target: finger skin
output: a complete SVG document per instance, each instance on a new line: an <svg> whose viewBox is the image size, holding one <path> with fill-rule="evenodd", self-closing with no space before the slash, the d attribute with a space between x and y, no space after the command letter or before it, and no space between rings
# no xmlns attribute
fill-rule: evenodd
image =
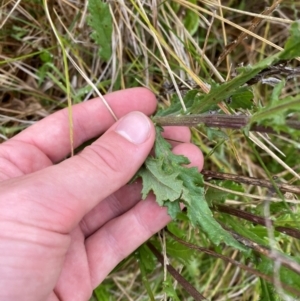
<svg viewBox="0 0 300 301"><path fill-rule="evenodd" d="M35 124L1 145L0 150L0 180L11 178L34 172L58 162L65 158L70 152L71 148L70 139L70 129L69 118L67 109L63 109L47 117ZM72 108L74 143L74 149L86 141L90 139L98 136L105 132L115 121L105 106L99 98L95 98L86 102L75 105ZM132 111L140 111L147 115L151 115L156 110L156 101L155 96L150 90L143 88L133 88L120 91L114 92L105 96L105 98L116 115L119 118Z"/></svg>
<svg viewBox="0 0 300 301"><path fill-rule="evenodd" d="M80 223L81 232L72 233L71 236L77 238L77 240L73 240L68 252L64 265L63 270L57 283L55 291L61 300L87 300L92 288L94 288L100 283L119 261L129 254L139 245L156 232L168 222L169 218L166 214L165 209L158 206L151 196L144 201L139 202L140 198L141 180L133 184L129 185L122 188L112 196L110 196L104 200L93 210L86 215ZM200 160L204 158L198 148L187 143L180 147L175 147L174 152L179 152L190 158L191 166L195 166L199 169L204 163ZM125 241L116 236L111 238L102 234L108 231L114 235L114 229L109 226L114 224L116 234L128 239ZM141 215L137 223L131 222L130 219L136 221L135 215ZM89 274L92 278L85 277ZM89 266L88 274L86 271ZM143 226L139 225L143 222ZM142 203L141 206L137 203Z"/></svg>
<svg viewBox="0 0 300 301"><path fill-rule="evenodd" d="M161 207L156 203L154 195L149 195L145 201L140 201L131 209L111 220L86 240L86 245L87 255L91 273L91 282L93 287L96 287L115 266L144 242L161 229L171 220L165 207ZM189 167L197 167L200 172L203 166L203 156L200 150L194 145L185 143L174 148L173 152L177 154L186 155L191 162Z"/></svg>
<svg viewBox="0 0 300 301"><path fill-rule="evenodd" d="M2 298L6 300L19 300L21 290L22 300L76 300L87 300L91 290L118 262L168 222L169 218L164 208L160 208L154 201L153 196L149 196L145 202L139 202L137 185L134 191L119 190L119 199L124 192L134 199L128 204L120 203L117 211L112 204L109 215L103 216L104 220L89 233L84 233L78 225L82 218L104 199L110 202L109 196L129 181L144 161L153 146L155 132L152 124L149 137L145 142L139 145L131 143L114 131L118 125L110 116L105 114L99 125L99 112L88 112L92 107L82 104L81 110L75 108L74 130L76 132L75 145L106 132L102 136L78 155L53 166L48 166L63 159L69 151L69 142L59 139L69 137L68 118L67 113L57 113L55 118L49 117L19 135L4 147L0 146L0 158L3 154L0 168L7 165L12 179L0 182L0 251L0 274L7 276L0 283L0 300L10 284L10 292L17 298ZM124 108L119 110L120 116L128 111L132 111L134 106L140 111L150 114L155 108L155 99L152 93L143 88L128 92L123 92L111 100L117 107L120 98L124 97ZM177 145L174 150L191 156L190 143L180 149ZM104 249L101 262L94 262L95 254ZM200 169L201 161L195 153L192 160ZM185 143L188 136L186 128L180 136ZM141 104L143 94L149 105ZM109 248L115 249L110 254L106 253ZM99 241L92 240L99 236ZM106 131L112 123L112 128ZM177 135L182 130L178 128ZM105 246L99 246L100 241Z"/></svg>
<svg viewBox="0 0 300 301"><path fill-rule="evenodd" d="M28 175L0 182L0 274L7 276L0 284L0 300L3 293L3 300L18 300L18 296L21 289L23 296L22 300L44 300L51 294L52 300L56 296L62 300L85 300L90 293L91 289L87 260L84 260L85 251L83 234L77 225L86 213L92 209L95 205L127 183L145 160L153 145L155 133L153 125L147 116L142 117L140 113L131 113L116 123L102 136L78 155L58 164ZM118 126L125 120L130 123L130 116L138 115L145 120L149 131L144 140L137 144L131 143L117 132ZM56 294L51 293L56 284L59 276L71 274L75 277L73 284L73 293L75 288L74 282L80 283L85 289L81 291L85 297L75 299L61 298L61 288L58 284ZM74 235L77 227L82 238ZM88 277L85 282L79 277L84 275ZM75 258L82 263L74 266ZM65 281L69 290L71 285L69 276L69 282ZM19 289L12 289L13 285Z"/></svg>
<svg viewBox="0 0 300 301"><path fill-rule="evenodd" d="M53 290L54 287L60 274L60 268L64 263L66 252L69 246L70 242L68 235L63 235L59 233L49 231L46 229L39 228L7 219L1 212L0 229L0 249L1 253L0 260L0 273L1 277L0 286L0 300L20 300L24 301L45 300Z"/></svg>
<svg viewBox="0 0 300 301"><path fill-rule="evenodd" d="M26 252L24 255L24 247L20 250L21 252L18 257L24 265L24 270L30 271L31 277L36 281L31 281L27 286L30 290L26 290L28 298L23 297L23 300L33 300L30 296L34 291L39 289L33 284L37 284L40 287L41 278L31 271L37 271L39 275L41 271L56 271L56 277L49 282L49 273L43 273L45 283L44 287L48 288L43 296L47 293L52 286L56 283L54 291L47 300L87 300L91 293L92 288L95 288L106 276L111 271L115 265L155 233L167 224L170 220L165 208L159 207L155 201L154 196L150 196L144 201L139 202L130 210L123 213L119 212L117 217L110 220L99 230L96 233L85 240L83 233L77 228L68 235L61 234L48 228L44 230L43 227L35 227L37 232L37 244L33 245L34 252L38 251L38 254L33 253L30 257ZM11 238L17 239L23 243L28 240L27 235L31 230L22 233L18 227L9 234L4 227L0 232L7 234ZM191 150L190 144L185 144L185 147L181 148L181 153L194 158L195 162L191 161L192 166L200 167L203 163L198 160ZM54 281L58 278L59 267L63 267L57 283ZM25 209L21 212L16 212L17 215L27 214ZM10 254L15 254L15 250L7 250ZM39 269L34 268L35 264L39 264ZM178 152L178 146L174 148L174 152ZM203 157L198 149L199 158ZM3 264L6 260L0 264L3 270ZM50 234L51 239L46 241ZM45 242L40 238L44 236ZM48 214L53 212L49 209ZM34 228L30 225L25 227ZM41 236L40 231L44 231ZM15 246L13 243L8 245ZM22 272L17 274L21 276ZM38 257L38 262L35 262Z"/></svg>
<svg viewBox="0 0 300 301"><path fill-rule="evenodd" d="M134 183L123 187L115 193L111 195L100 203L87 214L80 223L82 230L87 238L90 235L108 221L120 215L134 206L141 198L141 193L142 185L141 181L137 181ZM197 147L189 143L181 143L177 142L171 144L178 145L174 148L174 152L181 153L191 158L191 161L195 161L195 166L199 166L201 169L203 158L202 154ZM179 141L179 139L183 142L189 142L191 137L189 128L185 127L165 127L163 133L164 137L173 141Z"/></svg>
<svg viewBox="0 0 300 301"><path fill-rule="evenodd" d="M161 229L171 220L167 213L166 208L160 206L156 203L153 195L150 195L145 201L141 201L133 208L119 217L112 220L86 240L86 249L89 263L91 279L91 283L94 288L98 286L105 278L106 276L116 265L150 237Z"/></svg>
<svg viewBox="0 0 300 301"><path fill-rule="evenodd" d="M94 233L98 229L108 221L121 215L125 212L132 208L141 198L142 181L137 181L134 183L123 187L115 193L111 195L100 203L87 214L80 223L80 225L85 236L87 237ZM200 151L198 147L190 143L183 143L178 145L173 149L173 153L184 156L188 157L191 162L187 167L197 167L200 172L203 167L203 162L204 160L202 152Z"/></svg>
<svg viewBox="0 0 300 301"><path fill-rule="evenodd" d="M175 146L185 142L190 142L191 138L191 133L189 128L188 127L180 126L167 126L163 128L162 136L174 147Z"/></svg>
<svg viewBox="0 0 300 301"><path fill-rule="evenodd" d="M54 162L60 161L70 152L69 131L69 118L67 109L64 109L46 118L26 131L15 137L19 141L31 143L41 150ZM113 117L103 103L98 97L87 102L81 103L72 107L73 126L74 138L74 144L75 148L84 142L105 132L115 121ZM147 115L152 114L156 108L156 101L155 96L150 90L143 88L133 88L111 93L105 96L105 98L118 119L132 111L140 111Z"/></svg>
<svg viewBox="0 0 300 301"><path fill-rule="evenodd" d="M141 200L142 183L140 179L131 184L123 186L117 191L105 199L84 216L84 217L80 222L80 226L86 238L90 236L102 226L112 219L117 217L121 215L133 207Z"/></svg>
<svg viewBox="0 0 300 301"><path fill-rule="evenodd" d="M59 300L70 300L74 301L81 300L89 300L93 288L91 284L90 274L86 251L85 246L85 238L82 232L78 226L77 228L72 231L70 235L71 239L71 243L68 249L61 273L56 284L54 291Z"/></svg>
<svg viewBox="0 0 300 301"><path fill-rule="evenodd" d="M115 131L120 121L116 123L102 136L78 155L66 160L61 163L22 177L0 182L2 200L6 203L0 201L1 213L8 218L61 233L69 233L83 217L87 213L101 201L127 183L134 175L138 169L143 163L152 148L155 137L155 130L150 120L150 135L144 143L138 145L131 143ZM19 200L19 205L15 206L14 200Z"/></svg>
<svg viewBox="0 0 300 301"><path fill-rule="evenodd" d="M189 158L189 159L191 163L186 166L188 167L197 167L199 172L203 169L204 159L202 152L201 152L197 146L191 143L183 143L178 145L173 149L173 153L177 155L183 155Z"/></svg>

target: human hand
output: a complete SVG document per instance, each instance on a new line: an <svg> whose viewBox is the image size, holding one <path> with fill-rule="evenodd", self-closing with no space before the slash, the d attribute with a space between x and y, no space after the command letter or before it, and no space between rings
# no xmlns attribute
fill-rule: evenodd
<svg viewBox="0 0 300 301"><path fill-rule="evenodd" d="M74 147L94 137L102 136L74 157L64 160L70 150L68 114L67 110L62 110L46 118L0 145L0 300L49 300L70 300L75 301L88 300L93 290L119 262L170 221L165 208L158 207L152 194L144 201L140 201L141 182L126 185L142 164L151 150L155 137L154 127L149 119L141 113L127 113L138 110L149 116L155 111L156 103L154 95L143 87L110 93L105 97L116 115L121 119L116 123L99 98L73 106L74 134ZM188 128L176 127L167 127L164 136L184 142L173 147L173 152L189 157L191 164L201 169L203 164L203 158L198 148L189 143L190 135Z"/></svg>

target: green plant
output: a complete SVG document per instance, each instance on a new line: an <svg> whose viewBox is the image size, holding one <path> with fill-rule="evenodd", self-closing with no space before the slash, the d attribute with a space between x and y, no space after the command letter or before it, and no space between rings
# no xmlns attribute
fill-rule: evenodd
<svg viewBox="0 0 300 301"><path fill-rule="evenodd" d="M164 191L158 193L158 201L169 208L170 214L177 217L161 233L153 237L119 265L95 292L93 300L154 300L160 298L176 300L263 300L296 300L299 295L299 228L300 162L298 157L299 147L299 67L298 59L299 25L293 21L299 19L300 3L296 1L280 0L267 3L263 1L207 1L183 0L161 1L89 1L89 14L81 1L55 1L53 6L46 1L3 2L1 8L1 91L1 140L7 139L37 120L61 108L103 93L136 86L146 86L157 94L159 108L152 120L157 124L157 157L149 158L140 174L145 180L144 193L162 185L161 179L173 178L178 185L169 184L173 195L173 203ZM193 141L205 154L205 168L200 175L195 170L182 168L187 159L172 155L165 141L161 139L160 128L168 124L186 125L191 128ZM179 202L182 197L187 209L179 211ZM292 24L292 36L288 30Z"/></svg>
<svg viewBox="0 0 300 301"><path fill-rule="evenodd" d="M256 137L250 131L282 133L287 133L296 140L299 122L290 122L287 115L300 109L300 95L281 97L286 81L273 76L284 75L288 77L294 77L298 69L293 69L286 66L289 61L300 56L300 23L295 22L291 26L290 36L286 42L284 50L268 57L251 66L237 68L237 75L223 83L218 83L209 79L210 88L200 92L199 88L195 89L190 88L184 97L180 93L174 96L169 107L162 107L152 119L159 125L184 125L196 127L203 123L209 128L205 129L211 140L216 139L220 141L219 147L231 138L219 129L211 129L219 127L238 129L250 145L270 180L269 187L278 193L280 202L286 209L292 219L296 222L299 217L299 213L293 213L280 190L268 171L268 167L262 161L252 142ZM257 232L258 227L250 227L246 223L241 227L234 218L230 217L233 213L227 208L229 215L223 214L220 205L228 198L228 193L221 191L229 185L231 192L235 194L232 181L223 182L218 181L215 186L205 193L209 198L209 202L205 200L204 183L203 176L194 168L187 168L182 166L189 163L187 159L181 156L172 155L169 144L161 137L162 128L157 125L157 131L154 157L150 156L136 176L143 179L143 199L151 191L156 195L156 199L159 205L168 207L168 212L172 218L192 225L205 233L205 237L215 248L224 243L243 253L256 266L256 270L243 265L243 269L261 278L261 300L275 300L281 293L273 288L272 274L275 270L274 261L286 266L279 271L278 276L285 290L295 297L299 294L298 288L300 267L295 258L284 255L284 250L275 245L270 234L266 217L264 225L268 231L264 231L265 237ZM270 101L266 104L253 104L253 85L261 82L272 86L273 90L270 95ZM189 248L208 252L203 247L192 244L173 235L179 231L171 228L171 237ZM191 293L185 281L169 271L190 294L197 300L204 300L204 296L199 293ZM166 277L164 292L175 300L180 299ZM141 252L145 252L145 247L139 250L142 274L146 276L146 260ZM218 105L228 114L210 114L206 112L218 109ZM261 253L262 263L257 263L251 248L256 252ZM149 296L153 300L154 296L149 283L144 281ZM220 254L220 249L212 255L230 262L229 258ZM195 15L187 13L185 25L187 30L191 19ZM160 255L150 242L148 246L157 257L161 262ZM180 206L180 202L186 206L186 214L183 220ZM155 32L146 16L143 21ZM244 115L235 116L237 111L244 112ZM174 85L174 90L179 91L178 86ZM214 215L210 209L219 213ZM269 249L270 242L274 248ZM291 172L297 177L297 172ZM241 217L241 212L235 216ZM253 113L248 116L247 111ZM241 266L237 261L233 263ZM275 256L270 254L275 251Z"/></svg>

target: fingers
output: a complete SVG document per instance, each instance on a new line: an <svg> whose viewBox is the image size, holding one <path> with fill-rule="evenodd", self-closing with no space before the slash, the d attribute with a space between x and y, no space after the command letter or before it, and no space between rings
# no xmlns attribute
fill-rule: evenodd
<svg viewBox="0 0 300 301"><path fill-rule="evenodd" d="M6 201L1 203L1 213L7 217L16 219L21 222L52 230L61 233L67 233L74 228L87 212L91 210L98 203L127 183L133 176L145 160L153 145L155 134L153 125L149 118L138 112L132 112L121 119L116 123L100 138L84 150L80 154L57 165L46 168L38 172L19 178L1 182L1 199ZM22 199L21 206L15 206L15 201Z"/></svg>
<svg viewBox="0 0 300 301"><path fill-rule="evenodd" d="M182 143L186 142L190 142L191 137L191 133L189 128L188 127L180 126L167 126L163 128L164 130L162 133L162 135L173 147Z"/></svg>
<svg viewBox="0 0 300 301"><path fill-rule="evenodd" d="M67 108L53 114L40 121L1 145L0 150L0 156L12 163L9 167L9 175L14 175L18 176L24 173L28 173L33 172L60 161L66 157L70 152L70 128ZM72 106L74 142L75 149L84 142L100 135L108 129L115 121L105 106L99 98L94 99L77 105ZM147 115L151 115L155 111L156 105L156 100L154 94L149 90L142 88L134 88L107 94L105 98L116 115L119 118L132 111L140 111ZM19 169L22 173L11 170L14 168ZM2 166L2 162L0 162L0 167Z"/></svg>
<svg viewBox="0 0 300 301"><path fill-rule="evenodd" d="M54 290L58 298L57 300L74 300L90 300L89 298L93 289L90 283L90 276L89 267L87 261L85 246L84 237L82 233L77 226L70 234L71 242L66 255L64 259L63 267L62 269Z"/></svg>
<svg viewBox="0 0 300 301"><path fill-rule="evenodd" d="M202 153L196 145L189 143L183 143L185 144L180 144L173 148L173 153L179 155L183 155L189 158L189 159L191 163L186 167L197 167L199 172L202 170L204 162L204 158Z"/></svg>
<svg viewBox="0 0 300 301"><path fill-rule="evenodd" d="M88 237L105 224L110 220L119 216L130 209L138 202L141 200L141 196L142 182L139 180L132 184L123 187L115 193L111 195L104 200L100 203L87 214L80 223L81 228L85 236ZM203 167L203 156L201 152L198 147L190 143L183 143L173 148L173 153L184 156L188 157L191 162L188 167L197 167L200 172ZM172 137L171 132L169 137Z"/></svg>
<svg viewBox="0 0 300 301"><path fill-rule="evenodd" d="M80 223L80 227L85 237L90 236L102 226L112 219L117 217L121 215L137 204L141 199L142 181L138 180L131 184L123 186L117 191L105 199L101 202L86 215L83 218Z"/></svg>
<svg viewBox="0 0 300 301"><path fill-rule="evenodd" d="M96 232L86 240L86 249L91 272L92 284L95 288L119 262L131 253L139 246L167 224L170 220L166 208L161 207L156 203L153 195L150 195L143 201L138 202L134 207L123 214L116 217L105 224ZM194 166L201 170L203 165L203 155L197 147L191 144L182 144L174 148L174 153L187 155L191 162L190 166Z"/></svg>
<svg viewBox="0 0 300 301"><path fill-rule="evenodd" d="M155 233L165 226L170 220L166 208L158 206L153 196L151 195L144 201L139 202L135 207L121 216L112 220L93 235L86 240L86 249L90 270L91 280L93 288L94 288L101 283L110 271L121 261Z"/></svg>
<svg viewBox="0 0 300 301"><path fill-rule="evenodd" d="M70 152L69 127L68 111L65 109L51 115L22 133L15 138L19 141L21 140L24 142L32 143L40 149L54 162L60 161ZM75 148L84 142L105 132L115 121L101 100L97 98L92 100L73 106L72 110L73 120L74 144ZM147 89L139 88L133 88L116 92L106 95L105 98L118 119L132 111L140 111L147 115L152 114L156 108L156 100L154 94Z"/></svg>
<svg viewBox="0 0 300 301"><path fill-rule="evenodd" d="M122 214L134 206L141 198L141 192L142 186L141 181L138 181L133 184L124 186L115 193L111 195L100 203L87 214L80 223L82 230L86 237L90 235L111 219L116 217ZM202 154L197 147L191 144L182 144L182 146L176 141L189 142L191 136L189 128L185 127L165 127L163 134L166 139L174 145L179 145L173 149L175 153L181 153L190 158L194 165L202 169L202 162L203 158Z"/></svg>

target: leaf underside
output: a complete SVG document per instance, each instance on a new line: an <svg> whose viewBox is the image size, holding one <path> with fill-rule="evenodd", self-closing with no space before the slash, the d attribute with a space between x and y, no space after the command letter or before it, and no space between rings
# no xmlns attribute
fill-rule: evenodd
<svg viewBox="0 0 300 301"><path fill-rule="evenodd" d="M194 227L199 227L208 237L214 244L218 245L223 242L240 250L245 250L227 231L223 229L215 219L205 199L203 177L195 167L191 168L185 167L189 162L187 158L180 155L176 155L171 152L170 145L164 139L161 134L162 128L156 126L156 135L155 150L156 158L152 157L148 157L143 168L139 172L137 176L142 178L143 182L142 196L144 200L151 190L155 194L157 203L161 206L166 206L171 217L175 219L178 213L181 212L180 203L183 203L187 209L187 216Z"/></svg>

